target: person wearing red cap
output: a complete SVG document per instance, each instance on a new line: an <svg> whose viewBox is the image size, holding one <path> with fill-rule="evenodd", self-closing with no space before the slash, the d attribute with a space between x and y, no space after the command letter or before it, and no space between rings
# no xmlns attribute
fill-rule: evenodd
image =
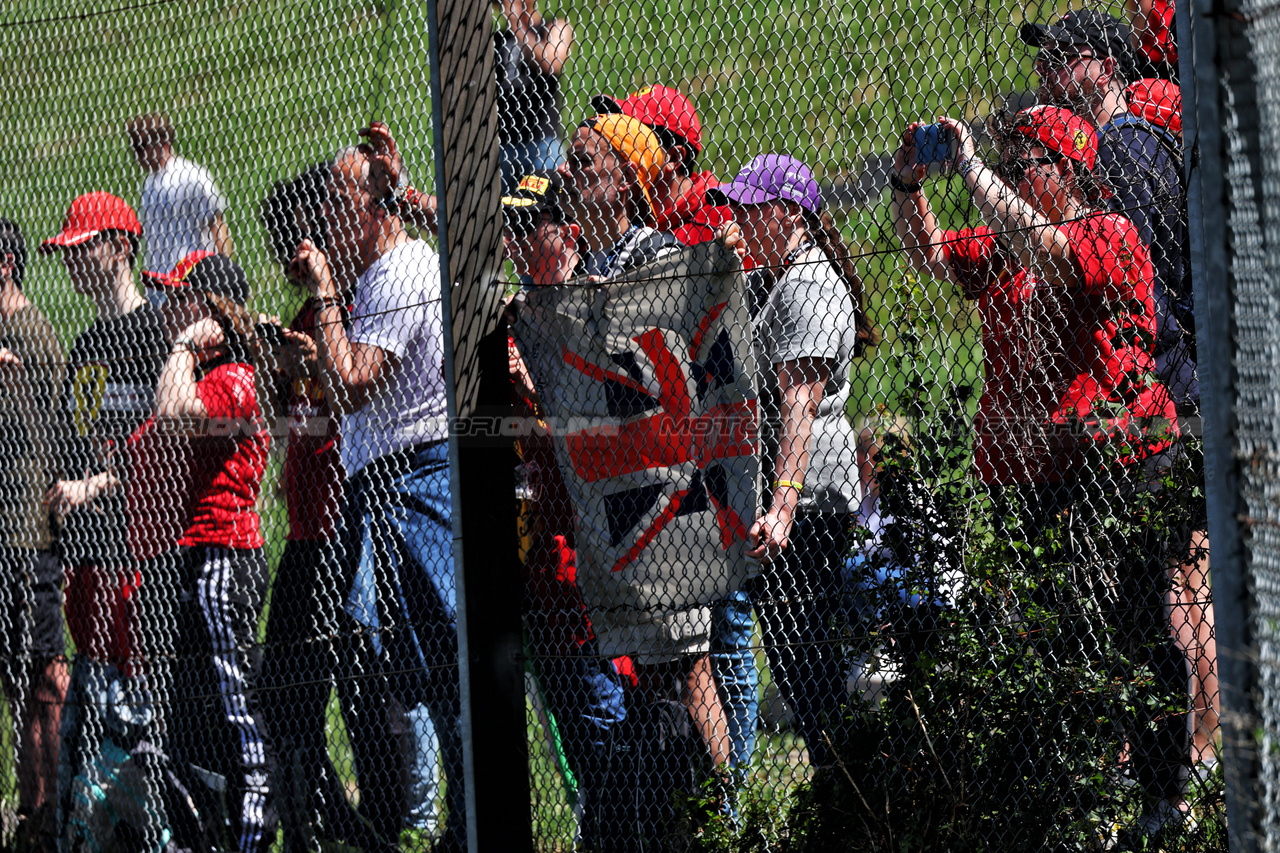
<svg viewBox="0 0 1280 853"><path fill-rule="evenodd" d="M1127 86L1138 77L1129 29L1121 20L1092 8L1069 12L1052 25L1025 24L1019 32L1023 42L1039 49L1035 68L1040 77L1039 102L1065 108L1092 121L1097 126L1097 177L1114 191L1108 200L1108 208L1130 220L1149 250L1153 266L1157 330L1156 371L1184 412L1198 407L1199 391L1194 354L1194 304L1186 251L1188 235L1180 142L1166 130L1132 111Z"/></svg>
<svg viewBox="0 0 1280 853"><path fill-rule="evenodd" d="M152 413L160 370L168 347L164 316L139 293L133 274L142 229L132 209L122 199L103 191L78 196L71 204L59 233L40 244L41 253L60 253L73 289L91 302L95 317L71 345L61 397L61 415L67 419L69 436L59 456L60 476L46 494L46 502L62 523L60 537L65 581L65 621L77 648L64 718L59 790L59 833L64 840L97 824L91 800L81 795L95 784L91 778L107 738L126 751L139 742L159 743L151 695L140 677L150 665L143 629L148 626L147 607L163 597L138 574L129 551L124 488L130 470L126 440ZM113 693L130 697L139 704L131 708L101 702L101 697ZM162 829L149 823L129 829L143 838ZM135 814L155 814L146 808Z"/></svg>
<svg viewBox="0 0 1280 853"><path fill-rule="evenodd" d="M1164 76L1149 67L1156 55L1134 51L1130 32L1123 22L1094 8L1071 11L1049 26L1025 24L1019 33L1024 43L1041 48L1035 66L1041 78L1039 101L1065 107L1090 118L1098 127L1098 174L1115 192L1109 200L1110 209L1130 220L1149 249L1153 265L1156 314L1155 374L1166 384L1183 417L1199 416L1199 390L1195 340L1195 308L1189 260L1190 238L1177 83L1151 77L1135 80L1144 64L1147 75ZM1195 638L1187 647L1197 675L1196 750L1203 755L1216 727L1217 676L1212 643L1212 608L1200 609L1210 593L1207 584L1195 589L1183 588L1181 595L1198 596L1203 602L1171 608L1171 617L1179 633ZM1187 507L1186 529L1193 532L1171 565L1170 571L1192 581L1203 576L1207 559L1207 510L1202 499ZM1171 25L1172 6L1166 3L1140 0L1137 7Z"/></svg>
<svg viewBox="0 0 1280 853"><path fill-rule="evenodd" d="M967 125L950 119L939 120L954 135L956 151L952 164L988 225L959 231L942 230L921 187L928 167L917 164L913 123L905 130L890 179L897 233L915 270L953 282L968 299L975 300L982 318L985 379L975 423L974 468L997 502L1021 506L1022 534L1033 541L1074 505L1082 483L1109 477L1103 488L1118 494L1153 491L1170 459L1176 412L1167 389L1152 378L1155 313L1152 264L1146 248L1128 219L1099 209L1107 190L1093 179L1098 140L1092 124L1061 108L1040 105L1018 113L1000 144L1002 161L995 171L979 161ZM1147 662L1162 697L1186 696L1187 674L1164 615L1166 545L1155 531L1118 537L1112 544L1120 555L1121 599L1102 608L1124 660ZM1151 799L1149 824L1182 823L1189 750L1185 719L1134 700L1115 712L1128 739L1132 772ZM1087 444L1112 445L1120 464L1086 470Z"/></svg>
<svg viewBox="0 0 1280 853"><path fill-rule="evenodd" d="M634 117L655 131L666 153L666 162L662 165L654 187L654 226L658 231L670 233L686 246L715 239L717 228L733 222L731 211L725 206L708 204L706 197L708 191L720 185L711 171L696 171L696 159L703 151L701 124L693 103L676 89L656 84L641 89L619 102L605 96L597 96L591 104L599 113L620 113Z"/></svg>

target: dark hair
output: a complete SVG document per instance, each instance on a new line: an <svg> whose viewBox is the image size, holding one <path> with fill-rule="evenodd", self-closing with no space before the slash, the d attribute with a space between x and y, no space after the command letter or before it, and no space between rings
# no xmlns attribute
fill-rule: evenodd
<svg viewBox="0 0 1280 853"><path fill-rule="evenodd" d="M230 357L234 361L256 363L258 343L254 331L255 317L246 307L230 297L208 291L199 291L204 298L213 317L222 328Z"/></svg>
<svg viewBox="0 0 1280 853"><path fill-rule="evenodd" d="M12 279L19 292L22 289L26 263L26 253L25 240L20 228L16 222L6 219L0 219L0 256L7 255L13 255L13 266Z"/></svg>
<svg viewBox="0 0 1280 853"><path fill-rule="evenodd" d="M631 189L630 198L628 202L628 221L650 227L654 224L654 214L641 186L639 178L637 178Z"/></svg>
<svg viewBox="0 0 1280 853"><path fill-rule="evenodd" d="M991 131L1001 155L1011 148L1019 155L1027 153L1032 147L1040 146L1061 160L1068 160L1077 187L1081 192L1086 203L1092 207L1100 207L1105 200L1105 195L1108 189L1103 179L1081 161L1066 157L1062 153L1050 148L1041 140L1026 135L1015 128L1014 123L1016 118L1003 113L997 113L993 118ZM1086 122L1092 123L1089 119L1085 118ZM1002 173L1001 180L1005 180Z"/></svg>
<svg viewBox="0 0 1280 853"><path fill-rule="evenodd" d="M291 180L275 182L260 206L259 216L269 236L271 247L277 262L284 266L291 260L298 246L304 239L309 239L322 253L327 248L327 224L323 209L329 191L330 169L328 163L316 163Z"/></svg>
<svg viewBox="0 0 1280 853"><path fill-rule="evenodd" d="M137 148L147 145L156 144L171 146L174 139L174 134L172 126L166 115L157 112L140 115L130 120L126 126L126 132L130 139L132 147Z"/></svg>
<svg viewBox="0 0 1280 853"><path fill-rule="evenodd" d="M869 322L865 310L863 285L852 258L852 254L839 231L830 213L825 211L819 214L804 209L803 220L807 234L816 246L821 249L847 288L854 311L856 336L855 357L862 356L866 348L879 342L879 331Z"/></svg>
<svg viewBox="0 0 1280 853"><path fill-rule="evenodd" d="M1107 188L1105 182L1092 170L1087 167L1083 162L1072 159L1069 161L1076 185L1081 191L1087 204L1093 207L1100 207L1105 200L1105 195Z"/></svg>
<svg viewBox="0 0 1280 853"><path fill-rule="evenodd" d="M514 238L521 238L536 228L545 213L553 224L561 225L574 221L567 208L568 187L560 174L555 169L537 169L525 177L546 180L546 185L540 195L532 189L526 189L522 179L520 187L509 194L516 199L534 202L522 206L518 204L503 204L503 217L504 227Z"/></svg>
<svg viewBox="0 0 1280 853"><path fill-rule="evenodd" d="M120 229L108 229L100 232L98 236L99 239L109 239L113 240L123 238L127 238L128 247L128 262L131 270L135 268L137 257L140 250L140 235Z"/></svg>
<svg viewBox="0 0 1280 853"><path fill-rule="evenodd" d="M667 152L670 159L676 161L677 171L683 178L692 175L695 170L697 152L693 145L683 136L665 127L653 124L652 128L659 139L662 146ZM671 156L676 149L681 149L681 156L677 157Z"/></svg>

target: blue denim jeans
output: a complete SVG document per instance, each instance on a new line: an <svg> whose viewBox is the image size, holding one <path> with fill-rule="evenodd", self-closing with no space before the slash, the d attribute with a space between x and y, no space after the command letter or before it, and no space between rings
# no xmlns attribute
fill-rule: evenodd
<svg viewBox="0 0 1280 853"><path fill-rule="evenodd" d="M751 600L746 590L737 590L712 608L711 653L714 673L726 711L731 748L730 758L733 767L742 768L749 764L753 753L758 712L758 671L752 646L753 621Z"/></svg>
<svg viewBox="0 0 1280 853"><path fill-rule="evenodd" d="M409 748L415 752L408 762L409 775L408 784L407 822L409 826L435 836L439 824L436 804L439 796L439 743L429 707L420 703L405 710L409 736Z"/></svg>
<svg viewBox="0 0 1280 853"><path fill-rule="evenodd" d="M465 806L457 652L457 619L447 445L442 441L377 458L349 480L343 508L344 564L349 581L346 614L363 628L367 643L357 656L357 668L373 668L389 697L406 710L402 735L409 743L398 744L387 714L366 699L354 702L348 720L362 791L362 812L367 798L391 804L370 806L384 813L370 817L387 837L398 833L399 814L405 813L418 828L431 829L440 767L444 772L448 813L445 834L460 844L465 837ZM389 768L403 765L408 781L407 790L393 791ZM366 793L366 776L373 791Z"/></svg>
<svg viewBox="0 0 1280 853"><path fill-rule="evenodd" d="M603 842L609 826L619 818L606 804L608 795L625 782L616 778L615 743L621 725L626 718L625 696L621 681L611 661L600 659L594 642L582 646L581 654L550 657L538 662L538 673L547 706L556 720L566 761L577 780L582 811L579 832L583 848L590 851L608 846Z"/></svg>

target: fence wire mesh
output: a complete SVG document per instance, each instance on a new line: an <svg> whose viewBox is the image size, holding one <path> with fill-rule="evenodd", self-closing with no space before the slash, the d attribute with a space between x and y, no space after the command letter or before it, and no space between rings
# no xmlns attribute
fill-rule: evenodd
<svg viewBox="0 0 1280 853"><path fill-rule="evenodd" d="M16 139L0 153L0 455L5 502L3 843L19 850L463 850L467 843L463 732L482 740L484 711L463 700L458 646L484 634L484 588L458 589L450 444L515 451L518 547L489 576L522 589L530 845L541 850L1206 850L1226 847L1177 68L1169 3L944 7L826 0L771 4L495 1L481 57L458 5L440 1L441 50L494 76L441 74L441 127L433 128L428 28L437 3L31 1L0 11L0 49L13 71L0 99ZM472 409L482 337L509 330L504 409ZM506 262L496 282L490 259L501 226ZM441 249L454 287L442 305Z"/></svg>

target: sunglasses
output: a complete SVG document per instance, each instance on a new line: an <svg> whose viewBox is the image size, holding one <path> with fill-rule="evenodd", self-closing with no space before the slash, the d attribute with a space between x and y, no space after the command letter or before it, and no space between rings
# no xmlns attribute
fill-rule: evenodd
<svg viewBox="0 0 1280 853"><path fill-rule="evenodd" d="M1091 53L1082 53L1075 51L1068 51L1057 48L1045 48L1040 51L1035 65L1049 69L1065 67L1079 60L1092 59L1096 57Z"/></svg>
<svg viewBox="0 0 1280 853"><path fill-rule="evenodd" d="M1038 157L1018 157L1001 163L998 167L998 172L1001 178L1011 186L1015 186L1025 180L1027 171L1035 167L1056 164L1063 159L1062 155L1052 151L1049 155Z"/></svg>

